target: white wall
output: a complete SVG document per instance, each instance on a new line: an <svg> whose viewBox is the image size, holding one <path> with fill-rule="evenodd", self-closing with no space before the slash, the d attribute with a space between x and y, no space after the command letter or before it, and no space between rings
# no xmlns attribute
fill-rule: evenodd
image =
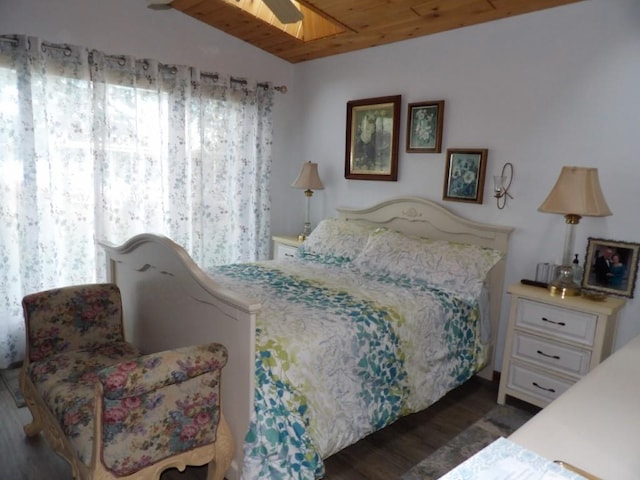
<svg viewBox="0 0 640 480"><path fill-rule="evenodd" d="M175 11L155 12L145 9L146 0L0 0L0 32L32 34L53 42L65 42L97 48L106 52L129 54L287 85L290 93L276 95L273 179L273 233L298 233L304 216L304 195L290 187L303 161L316 161L326 189L315 193L312 202L313 221L335 213L335 206L367 206L387 197L411 194L441 200L446 148L460 147L487 147L489 155L484 205L469 205L445 202L447 207L471 219L515 227L507 267L507 283L533 276L536 261L560 261L565 226L561 216L540 213L536 210L554 183L562 165L598 166L602 186L613 217L583 219L577 230L576 252L584 256L588 236L640 242L635 196L640 176L637 146L632 144L640 124L640 4L637 0L592 0L523 16L329 58L292 65ZM398 182L344 180L346 102L353 99L400 94L403 98ZM406 103L446 99L443 154L404 154ZM491 178L508 161L514 163L513 199L504 210L498 210L491 196ZM617 348L640 332L640 303L631 299L623 312L616 342Z"/></svg>
<svg viewBox="0 0 640 480"><path fill-rule="evenodd" d="M576 230L576 251L583 260L588 236L640 242L637 192L640 179L640 155L634 141L640 132L640 3L636 0L594 0L435 35L301 64L296 69L300 108L293 154L317 163L327 190L315 193L313 207L314 224L320 217L334 214L335 206L368 206L386 197L410 194L441 200L447 147L487 147L489 152L484 205L445 202L450 209L475 220L514 226L507 266L507 284L534 276L537 261L561 261L565 230L563 217L536 211L552 187L563 165L595 166L599 169L601 184L613 216L605 218L584 218ZM346 102L350 100L399 94L403 97L398 182L344 180ZM404 154L406 103L441 99L446 101L442 154ZM497 174L505 162L513 162L515 175L511 191L514 197L504 210L498 210L491 195L491 176ZM619 347L640 332L640 303L629 300L621 319L615 347ZM500 339L504 338L507 299L505 295ZM501 368L502 347L496 367Z"/></svg>

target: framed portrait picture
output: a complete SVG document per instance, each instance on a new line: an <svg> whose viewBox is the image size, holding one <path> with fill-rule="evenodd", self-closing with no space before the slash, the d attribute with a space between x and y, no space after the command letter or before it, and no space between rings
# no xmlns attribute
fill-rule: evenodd
<svg viewBox="0 0 640 480"><path fill-rule="evenodd" d="M488 149L448 149L444 180L443 195L443 200L465 202L482 204L485 178Z"/></svg>
<svg viewBox="0 0 640 480"><path fill-rule="evenodd" d="M638 265L638 256L640 248L640 244L636 243L595 238L589 237L588 241L582 285L583 289L610 294L633 298L635 287Z"/></svg>
<svg viewBox="0 0 640 480"><path fill-rule="evenodd" d="M408 104L406 140L406 153L440 153L441 149L444 115L444 100L440 100Z"/></svg>
<svg viewBox="0 0 640 480"><path fill-rule="evenodd" d="M370 180L397 181L398 163L399 123L401 103L401 95L356 100L347 102L345 178L349 179Z"/></svg>

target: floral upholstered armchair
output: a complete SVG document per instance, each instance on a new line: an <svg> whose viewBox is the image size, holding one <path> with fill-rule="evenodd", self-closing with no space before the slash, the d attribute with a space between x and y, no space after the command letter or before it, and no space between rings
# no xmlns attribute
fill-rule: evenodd
<svg viewBox="0 0 640 480"><path fill-rule="evenodd" d="M29 437L43 432L52 448L70 463L74 479L158 478L163 470L173 467L183 470L188 465L209 464L208 480L223 479L233 454L233 441L220 407L220 391L221 371L228 359L225 346L215 343L144 355L124 340L120 291L114 284L91 284L54 289L25 296L23 305L27 334L27 352L20 379L20 386L34 421L23 428Z"/></svg>

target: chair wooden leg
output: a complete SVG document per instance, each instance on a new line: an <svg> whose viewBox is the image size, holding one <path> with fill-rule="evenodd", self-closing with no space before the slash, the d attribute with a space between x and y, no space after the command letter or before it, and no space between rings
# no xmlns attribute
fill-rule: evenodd
<svg viewBox="0 0 640 480"><path fill-rule="evenodd" d="M33 437L39 435L43 428L43 425L41 416L35 400L36 393L34 390L35 388L31 382L27 379L27 366L26 363L20 371L19 382L21 392L32 417L32 422L23 426L24 433L29 437Z"/></svg>
<svg viewBox="0 0 640 480"><path fill-rule="evenodd" d="M216 434L216 441L214 445L215 451L213 460L208 464L207 480L223 480L225 474L228 469L233 457L234 449L234 444L230 429L222 413Z"/></svg>

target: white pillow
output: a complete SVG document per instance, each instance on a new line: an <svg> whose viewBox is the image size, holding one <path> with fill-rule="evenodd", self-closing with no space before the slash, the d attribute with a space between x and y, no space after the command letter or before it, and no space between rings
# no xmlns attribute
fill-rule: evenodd
<svg viewBox="0 0 640 480"><path fill-rule="evenodd" d="M317 257L324 261L335 263L342 263L351 261L359 255L366 245L371 229L355 222L336 218L326 218L320 222L301 246L301 255L304 257Z"/></svg>
<svg viewBox="0 0 640 480"><path fill-rule="evenodd" d="M364 251L351 263L362 271L387 275L398 278L403 277L426 282L430 285L457 295L468 301L474 301L478 298L487 275L491 269L503 256L502 252L492 249L466 244L408 236L391 230L372 232Z"/></svg>

